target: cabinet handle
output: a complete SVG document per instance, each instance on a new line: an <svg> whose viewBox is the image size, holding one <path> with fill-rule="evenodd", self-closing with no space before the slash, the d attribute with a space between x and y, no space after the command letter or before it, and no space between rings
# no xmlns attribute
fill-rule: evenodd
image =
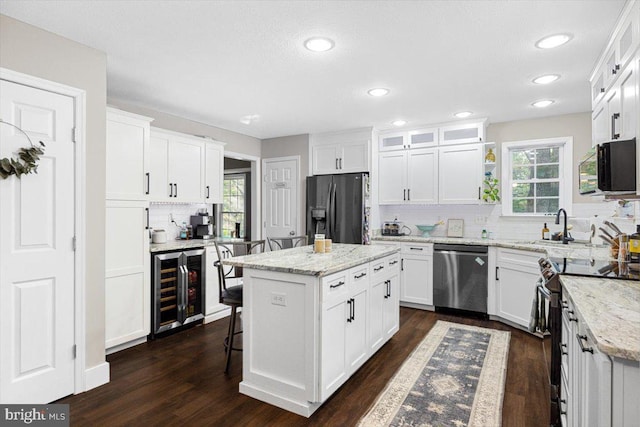
<svg viewBox="0 0 640 427"><path fill-rule="evenodd" d="M495 280L498 281L499 281L499 268L497 265L495 268Z"/></svg>
<svg viewBox="0 0 640 427"><path fill-rule="evenodd" d="M560 399L560 403L562 404L566 404L566 400L564 399ZM560 414L562 415L566 415L567 413L566 409L565 411L562 411L561 409Z"/></svg>
<svg viewBox="0 0 640 427"><path fill-rule="evenodd" d="M618 65L617 63L612 70L612 74L615 75L619 71L620 67L619 63Z"/></svg>
<svg viewBox="0 0 640 427"><path fill-rule="evenodd" d="M207 193L206 198L209 199L210 197L210 186L207 185L206 187Z"/></svg>
<svg viewBox="0 0 640 427"><path fill-rule="evenodd" d="M604 93L605 92L605 88L603 87L601 88L600 89L600 93Z"/></svg>
<svg viewBox="0 0 640 427"><path fill-rule="evenodd" d="M410 189L407 189L407 199L408 201L412 200L410 198Z"/></svg>
<svg viewBox="0 0 640 427"><path fill-rule="evenodd" d="M578 320L577 317L572 317L570 316L568 320L571 322L576 322L577 324Z"/></svg>
<svg viewBox="0 0 640 427"><path fill-rule="evenodd" d="M381 266L374 268L374 272L377 272L383 269L384 267L382 264Z"/></svg>
<svg viewBox="0 0 640 427"><path fill-rule="evenodd" d="M391 280L388 280L388 297L391 297Z"/></svg>
<svg viewBox="0 0 640 427"><path fill-rule="evenodd" d="M611 117L611 132L612 132L611 136L613 140L617 139L620 137L620 133L616 133L616 120L620 117L620 113L613 113Z"/></svg>
<svg viewBox="0 0 640 427"><path fill-rule="evenodd" d="M406 189L403 189L403 201L406 201Z"/></svg>
<svg viewBox="0 0 640 427"><path fill-rule="evenodd" d="M345 284L345 282L343 281L339 281L338 283L334 285L330 285L330 288L336 288L341 286Z"/></svg>
<svg viewBox="0 0 640 427"><path fill-rule="evenodd" d="M340 169L339 168L339 159L337 158L335 159L336 163L336 170Z"/></svg>
<svg viewBox="0 0 640 427"><path fill-rule="evenodd" d="M425 248L415 247L410 247L410 250L414 250L423 251L424 249Z"/></svg>
<svg viewBox="0 0 640 427"><path fill-rule="evenodd" d="M176 197L178 197L178 193L177 189L178 187L177 183L174 184L175 188L175 193L174 197L178 198Z"/></svg>
<svg viewBox="0 0 640 427"><path fill-rule="evenodd" d="M351 298L351 302L352 302L351 306L352 312L351 319L352 321L355 320L355 299L353 298Z"/></svg>
<svg viewBox="0 0 640 427"><path fill-rule="evenodd" d="M144 175L146 175L147 185L145 193L147 195L151 194L150 193L150 173L148 172Z"/></svg>
<svg viewBox="0 0 640 427"><path fill-rule="evenodd" d="M169 183L170 190L170 194L169 197L173 197L173 184L171 183Z"/></svg>
<svg viewBox="0 0 640 427"><path fill-rule="evenodd" d="M363 273L354 276L354 279L359 279L366 276L367 275L364 271Z"/></svg>
<svg viewBox="0 0 640 427"><path fill-rule="evenodd" d="M343 169L342 160L344 159L340 158L339 160L340 168L338 169L342 170Z"/></svg>
<svg viewBox="0 0 640 427"><path fill-rule="evenodd" d="M399 262L396 260L394 260L390 262L389 263L390 266L393 265L397 264Z"/></svg>
<svg viewBox="0 0 640 427"><path fill-rule="evenodd" d="M353 299L350 299L346 301L349 306L349 315L347 318L347 322L352 322L352 311L353 313L352 307L353 309L352 303Z"/></svg>
<svg viewBox="0 0 640 427"><path fill-rule="evenodd" d="M567 345L562 343L559 344L560 350L561 355L568 355L568 352L567 352L563 350L567 348Z"/></svg>
<svg viewBox="0 0 640 427"><path fill-rule="evenodd" d="M561 304L562 308L568 308L568 302L563 300L562 302L561 300Z"/></svg>
<svg viewBox="0 0 640 427"><path fill-rule="evenodd" d="M401 271L404 271L404 260L402 257L401 262Z"/></svg>
<svg viewBox="0 0 640 427"><path fill-rule="evenodd" d="M482 199L481 198L481 188L479 185L478 190L478 200Z"/></svg>
<svg viewBox="0 0 640 427"><path fill-rule="evenodd" d="M593 354L594 352L593 348L591 347L585 347L583 344L583 340L586 341L587 341L587 336L585 335L576 334L576 337L578 340L579 345L582 352L589 352Z"/></svg>
<svg viewBox="0 0 640 427"><path fill-rule="evenodd" d="M148 230L149 230L150 226L149 217L149 208L145 208L146 214L146 225L145 229Z"/></svg>

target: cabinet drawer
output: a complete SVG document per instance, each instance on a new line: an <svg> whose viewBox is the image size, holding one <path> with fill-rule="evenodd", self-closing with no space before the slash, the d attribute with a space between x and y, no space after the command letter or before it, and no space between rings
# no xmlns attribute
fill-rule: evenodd
<svg viewBox="0 0 640 427"><path fill-rule="evenodd" d="M362 286L368 284L369 278L369 265L368 263L350 269L348 278L349 282L348 286L350 290L361 287Z"/></svg>
<svg viewBox="0 0 640 427"><path fill-rule="evenodd" d="M399 269L400 263L400 256L399 254L395 254L385 258L386 266L389 271L386 272L390 274L392 273L396 273Z"/></svg>
<svg viewBox="0 0 640 427"><path fill-rule="evenodd" d="M531 252L512 249L498 249L498 262L510 262L529 266L539 270L538 260L545 255L541 252Z"/></svg>
<svg viewBox="0 0 640 427"><path fill-rule="evenodd" d="M418 255L429 256L433 254L433 244L429 243L430 244L414 243L404 243L401 247L401 254L407 254Z"/></svg>
<svg viewBox="0 0 640 427"><path fill-rule="evenodd" d="M382 259L376 260L371 262L370 265L371 265L371 269L372 277L379 277L386 274L388 270L387 262L386 261L386 257Z"/></svg>
<svg viewBox="0 0 640 427"><path fill-rule="evenodd" d="M349 271L343 271L325 277L321 280L322 294L322 301L324 302L335 296L341 296L347 294L347 275Z"/></svg>

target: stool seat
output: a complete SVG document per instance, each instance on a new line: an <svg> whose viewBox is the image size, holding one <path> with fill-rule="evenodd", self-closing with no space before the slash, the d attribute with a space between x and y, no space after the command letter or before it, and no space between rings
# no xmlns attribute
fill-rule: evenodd
<svg viewBox="0 0 640 427"><path fill-rule="evenodd" d="M242 306L243 296L243 285L239 285L235 286L229 287L222 291L222 303L226 305L230 305L235 304Z"/></svg>

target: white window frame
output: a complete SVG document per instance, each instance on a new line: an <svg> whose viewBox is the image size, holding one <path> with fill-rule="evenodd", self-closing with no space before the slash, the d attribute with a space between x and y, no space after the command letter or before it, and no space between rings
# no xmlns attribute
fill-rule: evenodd
<svg viewBox="0 0 640 427"><path fill-rule="evenodd" d="M250 202L247 198L247 189L250 184L249 180L247 178L247 171L238 169L239 170L230 170L225 173L223 179L223 187L224 185L224 181L228 179L237 179L242 178L244 181L244 206L245 206L243 214L244 216L244 222L245 238L247 231L247 207ZM223 202L220 206L219 214L218 216L219 230L218 235L223 238L223 213L241 213L239 212L224 211L224 189L223 191Z"/></svg>
<svg viewBox="0 0 640 427"><path fill-rule="evenodd" d="M501 190L502 196L502 216L523 217L530 216L534 217L549 216L549 213L513 213L512 208L512 174L511 151L516 149L541 148L550 146L559 147L559 154L560 158L559 165L559 207L564 208L568 215L572 215L573 167L573 136L552 138L504 142L501 147L502 169L501 176L502 186Z"/></svg>

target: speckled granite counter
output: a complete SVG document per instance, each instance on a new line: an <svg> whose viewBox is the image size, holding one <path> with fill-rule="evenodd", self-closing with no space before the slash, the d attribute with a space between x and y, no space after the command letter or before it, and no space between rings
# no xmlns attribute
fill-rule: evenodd
<svg viewBox="0 0 640 427"><path fill-rule="evenodd" d="M325 276L337 272L395 253L400 249L396 248L378 245L333 244L332 253L320 254L313 253L311 245L303 247L231 258L223 260L223 264L255 269L316 276Z"/></svg>
<svg viewBox="0 0 640 427"><path fill-rule="evenodd" d="M422 243L434 243L455 244L478 245L498 247L539 252L550 257L582 259L610 260L609 247L589 245L578 243L572 243L565 245L558 243L545 243L538 240L533 241L521 240L497 239L459 238L437 237L405 236L394 237L388 236L379 236L372 239L375 242L388 242L401 243L405 242Z"/></svg>
<svg viewBox="0 0 640 427"><path fill-rule="evenodd" d="M193 249L202 248L208 246L213 246L215 242L223 243L242 242L243 239L219 238L211 239L205 240L201 239L179 240L167 241L166 243L156 244L150 244L150 252L152 253L157 252L172 251Z"/></svg>
<svg viewBox="0 0 640 427"><path fill-rule="evenodd" d="M560 276L563 289L573 302L578 313L585 323L599 350L611 356L640 362L640 281L607 279L567 276Z"/></svg>

